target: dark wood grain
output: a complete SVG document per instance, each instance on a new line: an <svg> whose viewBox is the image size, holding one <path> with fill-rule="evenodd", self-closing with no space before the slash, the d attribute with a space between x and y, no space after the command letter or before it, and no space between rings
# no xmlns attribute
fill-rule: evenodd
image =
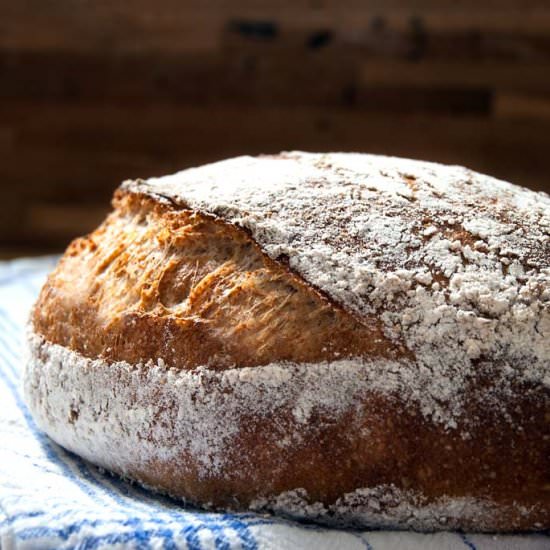
<svg viewBox="0 0 550 550"><path fill-rule="evenodd" d="M294 149L367 151L461 164L540 190L550 191L550 4L545 0L446 0L409 3L402 0L305 0L272 2L201 0L137 0L127 3L98 0L92 3L30 0L0 3L0 185L3 198L0 219L0 257L62 248L73 236L90 231L107 211L112 190L125 178L157 175L233 155Z"/></svg>

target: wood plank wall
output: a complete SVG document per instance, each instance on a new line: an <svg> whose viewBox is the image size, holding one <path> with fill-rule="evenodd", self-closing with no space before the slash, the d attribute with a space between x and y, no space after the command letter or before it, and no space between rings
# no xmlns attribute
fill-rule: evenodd
<svg viewBox="0 0 550 550"><path fill-rule="evenodd" d="M546 0L363 0L283 0L276 2L244 0L136 0L131 2L58 0L0 1L0 257L62 249L73 236L87 232L105 215L112 190L122 179L161 174L236 154L270 152L286 149L368 151L462 164L530 187L550 191L550 2Z"/></svg>

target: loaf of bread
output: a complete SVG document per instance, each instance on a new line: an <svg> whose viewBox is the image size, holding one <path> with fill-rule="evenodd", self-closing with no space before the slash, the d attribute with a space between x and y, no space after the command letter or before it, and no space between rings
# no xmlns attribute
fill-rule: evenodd
<svg viewBox="0 0 550 550"><path fill-rule="evenodd" d="M337 526L494 531L550 529L550 197L458 167L364 154L312 154L295 152L269 156L236 158L160 178L124 182L114 195L114 210L96 231L73 242L44 286L32 315L29 334L30 359L25 372L25 398L39 426L63 447L116 474L207 509L263 511Z"/></svg>

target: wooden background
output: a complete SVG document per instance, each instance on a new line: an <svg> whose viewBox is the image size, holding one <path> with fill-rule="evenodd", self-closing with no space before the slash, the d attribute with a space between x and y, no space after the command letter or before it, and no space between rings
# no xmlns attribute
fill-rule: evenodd
<svg viewBox="0 0 550 550"><path fill-rule="evenodd" d="M111 0L0 0L0 257L40 253L62 249L72 237L92 229L107 211L111 192L123 179L163 174L192 165L243 153L276 152L283 149L368 151L462 164L530 187L550 191L550 0L423 0L408 2L401 0L287 0L283 1L141 0L122 2Z"/></svg>

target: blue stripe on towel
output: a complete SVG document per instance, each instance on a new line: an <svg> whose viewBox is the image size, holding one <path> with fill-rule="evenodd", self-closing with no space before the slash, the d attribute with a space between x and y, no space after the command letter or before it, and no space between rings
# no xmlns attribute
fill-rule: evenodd
<svg viewBox="0 0 550 550"><path fill-rule="evenodd" d="M465 545L471 550L477 550L476 545L468 539L466 535L462 533L460 533L458 534L464 545Z"/></svg>
<svg viewBox="0 0 550 550"><path fill-rule="evenodd" d="M228 528L241 536L242 542L246 544L246 548L255 548L255 542L250 535L248 522L239 520L239 515L217 515L198 512L194 514L178 514L180 521L185 520L187 525L177 528L178 534L183 534L188 541L194 546L198 545L198 533L203 530L207 530L216 536L217 548L230 548L223 532ZM47 537L65 540L85 527L97 527L115 523L119 526L125 528L140 529L145 532L144 524L149 524L155 526L148 529L157 536L160 531L166 531L168 525L174 525L176 521L160 519L153 516L139 517L133 516L119 521L111 519L83 520L78 521L68 526L55 528L49 527L37 527L21 529L17 534L23 540L42 537ZM33 512L29 513L20 513L8 519L11 524L23 519L44 516L45 512ZM48 520L55 522L62 519L67 514L62 513L52 515L48 514ZM193 522L189 523L189 517L193 517ZM174 531L169 529L171 537Z"/></svg>

